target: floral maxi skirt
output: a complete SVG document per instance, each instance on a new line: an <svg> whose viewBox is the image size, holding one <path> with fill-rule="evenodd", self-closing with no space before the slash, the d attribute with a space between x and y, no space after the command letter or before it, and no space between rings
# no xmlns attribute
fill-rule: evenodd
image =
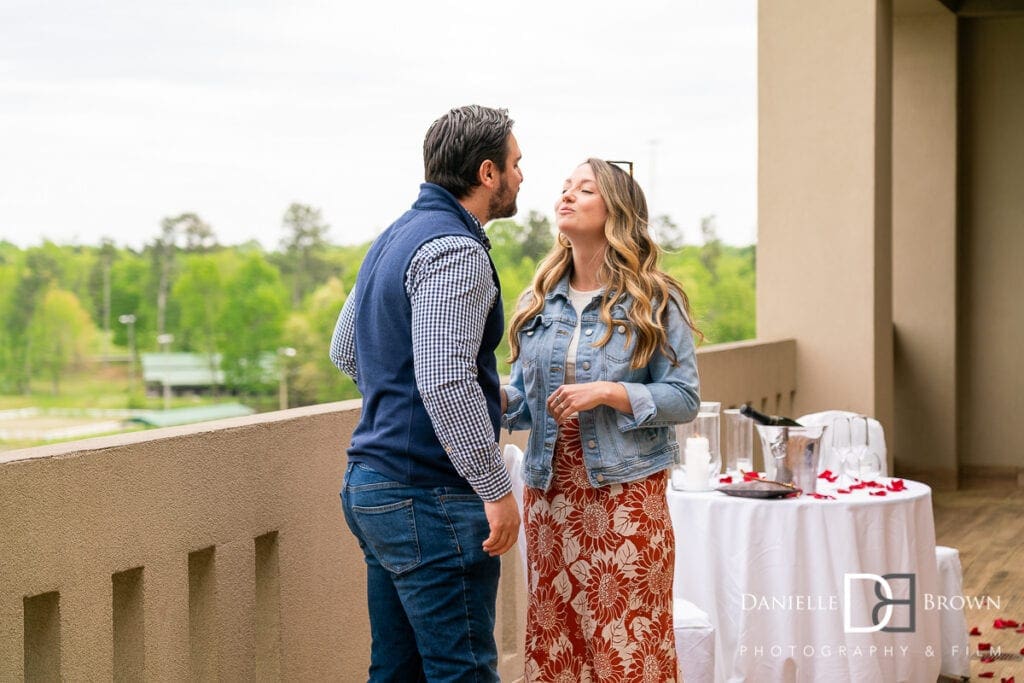
<svg viewBox="0 0 1024 683"><path fill-rule="evenodd" d="M674 538L666 498L667 473L661 472L642 480L596 488L589 483L583 461L578 420L572 419L561 428L554 452L554 478L549 491L526 487L524 494L528 592L525 662L527 682L596 681L667 683L681 679L677 667L672 614L672 588L674 565Z"/></svg>

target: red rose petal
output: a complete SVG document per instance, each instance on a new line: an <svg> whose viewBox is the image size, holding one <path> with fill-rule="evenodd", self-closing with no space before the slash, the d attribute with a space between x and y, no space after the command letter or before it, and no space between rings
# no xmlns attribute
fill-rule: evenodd
<svg viewBox="0 0 1024 683"><path fill-rule="evenodd" d="M851 493L850 489L849 489L840 488L836 490L837 493L842 494L847 494Z"/></svg>
<svg viewBox="0 0 1024 683"><path fill-rule="evenodd" d="M978 651L987 651L991 650L991 643L979 642L977 646Z"/></svg>
<svg viewBox="0 0 1024 683"><path fill-rule="evenodd" d="M969 635L974 636L980 636L981 632L977 626L974 626L969 633Z"/></svg>
<svg viewBox="0 0 1024 683"><path fill-rule="evenodd" d="M1017 633L1024 634L1024 628L1020 628L1016 629L1016 631ZM1024 654L1023 652L1022 654Z"/></svg>
<svg viewBox="0 0 1024 683"><path fill-rule="evenodd" d="M980 678L994 678L994 672L983 672L978 674L979 679Z"/></svg>
<svg viewBox="0 0 1024 683"><path fill-rule="evenodd" d="M883 490L879 490L881 491L873 491L869 492L869 495L874 496L883 496L887 495L887 492Z"/></svg>
<svg viewBox="0 0 1024 683"><path fill-rule="evenodd" d="M887 490L894 492L898 492L906 490L905 482L901 479L895 479L886 486Z"/></svg>
<svg viewBox="0 0 1024 683"><path fill-rule="evenodd" d="M1008 678L1002 678L1000 679L1001 683L1015 683L1015 680L1013 676L1012 676Z"/></svg>
<svg viewBox="0 0 1024 683"><path fill-rule="evenodd" d="M719 479L719 483L724 484L728 484L732 483L734 477L730 476L721 476Z"/></svg>
<svg viewBox="0 0 1024 683"><path fill-rule="evenodd" d="M832 496L824 494L812 493L813 498L821 500L834 500L836 499Z"/></svg>

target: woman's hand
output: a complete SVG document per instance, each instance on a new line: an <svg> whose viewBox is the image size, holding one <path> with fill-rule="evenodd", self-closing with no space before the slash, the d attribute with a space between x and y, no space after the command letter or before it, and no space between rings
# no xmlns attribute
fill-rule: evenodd
<svg viewBox="0 0 1024 683"><path fill-rule="evenodd" d="M623 413L632 414L632 408L625 387L616 382L599 381L585 383L561 385L549 397L547 401L547 409L559 423L581 411L589 410L599 405L607 405Z"/></svg>

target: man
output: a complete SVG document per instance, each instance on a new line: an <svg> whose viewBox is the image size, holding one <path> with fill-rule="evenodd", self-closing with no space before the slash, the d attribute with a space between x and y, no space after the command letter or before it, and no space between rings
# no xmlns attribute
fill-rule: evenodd
<svg viewBox="0 0 1024 683"><path fill-rule="evenodd" d="M340 315L331 344L331 361L356 380L364 405L348 451L349 462L341 495L346 520L365 554L372 641L370 681L497 681L497 652L493 635L500 556L517 541L520 517L497 443L502 402L494 352L502 337L504 324L499 284L482 226L490 220L514 215L522 174L518 166L521 156L507 112L474 105L453 109L432 124L424 141L425 181L414 205L373 242Z"/></svg>

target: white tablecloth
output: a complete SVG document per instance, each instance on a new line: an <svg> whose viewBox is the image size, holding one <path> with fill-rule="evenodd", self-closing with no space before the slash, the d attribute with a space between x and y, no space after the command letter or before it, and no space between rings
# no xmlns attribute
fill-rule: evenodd
<svg viewBox="0 0 1024 683"><path fill-rule="evenodd" d="M907 481L905 491L870 497L865 489L824 501L808 497L766 500L731 497L718 492L684 493L668 489L668 499L676 537L675 594L707 612L715 629L716 681L829 681L924 681L934 683L940 670L941 643L938 611L926 609L928 597L939 592L930 487ZM884 591L883 585L870 578L845 577L849 574L913 574L915 583L914 606L894 604L886 628L908 628L913 613L913 632L851 632L857 628L871 628L876 586ZM893 577L886 580L897 599L909 597L909 579ZM878 623L886 622L886 609L880 608ZM848 612L845 604L847 579L850 586Z"/></svg>

